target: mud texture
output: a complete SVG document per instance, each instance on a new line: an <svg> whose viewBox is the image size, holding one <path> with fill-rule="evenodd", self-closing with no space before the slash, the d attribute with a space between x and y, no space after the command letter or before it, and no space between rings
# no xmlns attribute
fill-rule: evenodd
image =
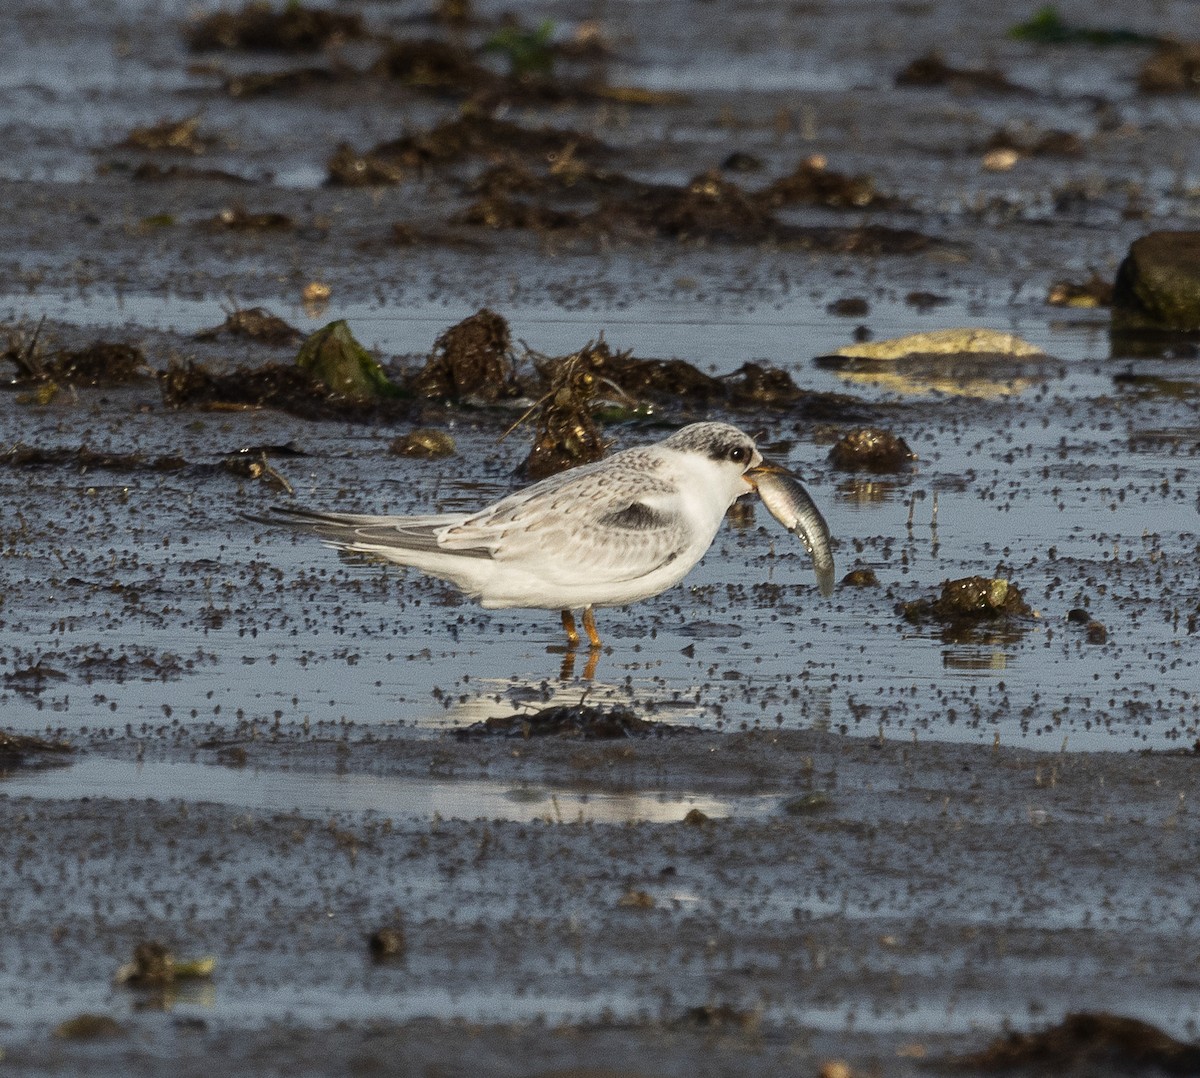
<svg viewBox="0 0 1200 1078"><path fill-rule="evenodd" d="M1109 317L1119 264L1142 238L1195 231L1200 173L1195 4L1187 0L1036 12L987 3L587 5L511 10L480 2L233 4L15 0L0 12L8 71L1 83L0 377L0 1068L15 1075L364 1074L626 1076L1193 1073L1197 1049L1195 776L1200 742L1196 335ZM802 545L746 497L685 584L631 608L599 610L603 650L566 649L557 611L481 611L444 584L261 525L271 504L364 513L470 512L524 481L707 418L737 423L807 488L831 527L841 584L822 597ZM869 359L871 346L917 335L926 343L984 335L1007 346ZM331 368L298 364L303 341L341 324ZM849 438L859 461L885 436L887 468L843 470L829 452Z"/></svg>

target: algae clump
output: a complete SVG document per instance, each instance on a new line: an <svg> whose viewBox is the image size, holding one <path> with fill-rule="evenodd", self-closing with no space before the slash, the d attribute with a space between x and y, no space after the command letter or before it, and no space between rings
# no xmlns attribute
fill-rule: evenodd
<svg viewBox="0 0 1200 1078"><path fill-rule="evenodd" d="M357 399L393 398L405 395L403 390L390 381L379 363L354 337L345 320L337 320L326 325L309 336L301 346L296 359L296 366L337 393Z"/></svg>

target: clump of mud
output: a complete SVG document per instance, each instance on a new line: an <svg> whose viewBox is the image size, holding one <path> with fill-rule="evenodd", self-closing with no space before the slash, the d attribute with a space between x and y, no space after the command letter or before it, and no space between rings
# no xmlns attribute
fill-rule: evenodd
<svg viewBox="0 0 1200 1078"><path fill-rule="evenodd" d="M947 63L938 52L930 52L914 60L898 73L895 79L896 85L902 87L948 87L957 92L980 92L994 94L1008 94L1031 95L1033 91L1013 83L1001 72L991 69L972 69L955 67Z"/></svg>
<svg viewBox="0 0 1200 1078"><path fill-rule="evenodd" d="M643 719L623 707L601 708L580 703L575 705L555 705L530 714L493 717L454 732L457 738L463 740L494 736L528 739L540 737L552 737L583 740L603 740L652 736L668 736L695 731L692 727L665 724Z"/></svg>
<svg viewBox="0 0 1200 1078"><path fill-rule="evenodd" d="M164 403L171 408L203 408L211 410L236 410L265 407L276 408L306 418L378 419L399 417L407 413L409 393L389 379L379 362L356 341L345 320L337 320L314 332L302 344L293 365L267 364L255 368L240 367L228 373L215 373L205 365L192 361L173 361L159 377Z"/></svg>
<svg viewBox="0 0 1200 1078"><path fill-rule="evenodd" d="M1191 1075L1200 1072L1200 1046L1175 1039L1160 1029L1144 1021L1103 1012L1080 1012L1067 1015L1060 1024L1035 1033L1009 1033L980 1052L945 1060L954 1070L997 1072L1019 1070L1048 1074L1135 1071L1139 1073L1151 1070L1173 1075Z"/></svg>
<svg viewBox="0 0 1200 1078"><path fill-rule="evenodd" d="M1137 77L1137 88L1143 93L1158 94L1200 93L1200 42L1170 42L1162 45L1160 49L1146 60Z"/></svg>
<svg viewBox="0 0 1200 1078"><path fill-rule="evenodd" d="M151 372L143 351L136 346L125 343L98 340L81 349L58 348L43 338L41 325L30 331L21 326L7 328L4 347L0 357L16 366L18 383L39 384L46 387L69 386L101 387L126 385L148 377Z"/></svg>
<svg viewBox="0 0 1200 1078"><path fill-rule="evenodd" d="M903 438L881 428L865 427L850 431L837 441L829 452L829 462L836 468L847 471L864 471L880 474L894 473L907 469L917 457Z"/></svg>
<svg viewBox="0 0 1200 1078"><path fill-rule="evenodd" d="M150 456L140 453L113 453L94 450L85 445L74 448L63 447L47 448L17 444L0 454L0 464L21 468L56 467L70 467L82 473L99 470L119 472L173 472L187 467L188 461L176 455Z"/></svg>
<svg viewBox="0 0 1200 1078"><path fill-rule="evenodd" d="M396 456L431 460L455 455L457 448L453 437L446 432L430 428L417 428L407 434L395 438L389 445L389 453Z"/></svg>
<svg viewBox="0 0 1200 1078"><path fill-rule="evenodd" d="M66 762L61 759L75 750L68 742L61 740L50 740L32 735L0 730L0 771L12 770L19 767L36 767L53 766ZM14 675L6 675L6 684L11 684L8 679Z"/></svg>
<svg viewBox="0 0 1200 1078"><path fill-rule="evenodd" d="M574 130L546 127L535 129L483 114L467 113L434 127L379 144L366 153L359 154L347 145L340 146L329 166L329 183L356 186L398 183L407 177L422 174L428 169L456 164L472 158L481 158L495 162L511 160L515 156L523 161L538 160L551 164L564 154L587 162L608 154L608 147L596 137Z"/></svg>
<svg viewBox="0 0 1200 1078"><path fill-rule="evenodd" d="M53 1029L53 1036L59 1039L84 1041L101 1039L126 1035L126 1029L110 1015L91 1013L83 1013L62 1022Z"/></svg>
<svg viewBox="0 0 1200 1078"><path fill-rule="evenodd" d="M393 960L401 958L406 954L407 942L403 928L398 925L388 925L382 927L371 934L368 938L368 948L373 958L377 961Z"/></svg>
<svg viewBox="0 0 1200 1078"><path fill-rule="evenodd" d="M306 419L372 420L401 418L408 414L409 401L399 398L366 400L341 394L308 372L295 366L268 364L253 368L240 367L226 373L215 372L206 365L192 361L174 361L160 376L160 388L165 406L176 409L194 408L213 411L234 411L262 408L275 408Z"/></svg>
<svg viewBox="0 0 1200 1078"><path fill-rule="evenodd" d="M211 978L215 965L215 959L210 957L187 961L179 961L165 945L156 941L144 941L136 945L131 961L121 966L114 976L114 982L136 988L166 988L180 979Z"/></svg>
<svg viewBox="0 0 1200 1078"><path fill-rule="evenodd" d="M494 402L517 394L510 328L503 317L485 308L440 334L427 363L412 379L409 386L411 392L419 396L456 402L473 401Z"/></svg>
<svg viewBox="0 0 1200 1078"><path fill-rule="evenodd" d="M235 50L292 53L315 52L344 40L362 38L366 32L360 15L310 8L296 2L285 4L277 12L270 3L250 2L239 11L218 11L202 18L186 32L187 45L192 51Z"/></svg>
<svg viewBox="0 0 1200 1078"><path fill-rule="evenodd" d="M133 128L117 147L121 149L134 149L143 151L198 155L208 152L218 142L214 137L202 135L200 131L201 116L197 114L178 120L164 119L153 125Z"/></svg>
<svg viewBox="0 0 1200 1078"><path fill-rule="evenodd" d="M600 460L605 454L607 447L593 413L596 396L602 381L609 381L600 372L613 357L607 342L600 340L567 357L545 361L539 372L549 383L549 388L539 401L534 439L529 453L520 468L521 474L530 479L541 479L575 466Z"/></svg>
<svg viewBox="0 0 1200 1078"><path fill-rule="evenodd" d="M238 308L230 312L222 324L198 331L195 335L196 340L213 340L223 335L260 341L266 344L282 346L299 344L305 337L301 331L262 307Z"/></svg>
<svg viewBox="0 0 1200 1078"><path fill-rule="evenodd" d="M281 232L290 231L295 228L295 221L288 215L270 211L250 212L240 203L223 209L203 223L202 227L212 231L267 232Z"/></svg>
<svg viewBox="0 0 1200 1078"><path fill-rule="evenodd" d="M1112 281L1094 272L1089 278L1081 282L1062 280L1053 282L1047 292L1046 301L1047 305L1073 308L1092 309L1112 306L1114 289Z"/></svg>
<svg viewBox="0 0 1200 1078"><path fill-rule="evenodd" d="M932 620L951 626L988 620L1026 618L1034 614L1019 588L1006 579L974 576L944 582L938 599L923 599L903 604L901 611L906 620L916 623Z"/></svg>
<svg viewBox="0 0 1200 1078"><path fill-rule="evenodd" d="M814 155L804 160L789 174L773 182L757 195L758 200L767 206L776 207L792 205L815 205L838 209L880 208L894 204L895 200L877 193L873 178L866 174L850 176L828 169L826 158L821 155Z"/></svg>
<svg viewBox="0 0 1200 1078"><path fill-rule="evenodd" d="M981 151L986 154L998 151L1010 151L1020 157L1041 157L1078 158L1084 156L1085 144L1082 138L1075 133L1059 130L1051 130L1038 133L1030 133L1005 127L996 131L982 144Z"/></svg>

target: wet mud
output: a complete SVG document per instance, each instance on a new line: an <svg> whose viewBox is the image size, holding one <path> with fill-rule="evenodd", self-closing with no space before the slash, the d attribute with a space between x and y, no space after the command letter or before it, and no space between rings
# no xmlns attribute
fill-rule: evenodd
<svg viewBox="0 0 1200 1078"><path fill-rule="evenodd" d="M1193 4L1013 13L984 3L686 9L678 3L506 13L483 5L71 3L52 12L20 1L0 15L13 66L0 88L5 154L0 356L0 891L0 1067L15 1074L414 1073L711 1075L758 1074L1192 1073L1197 1052L1193 787L1200 738L1200 512L1194 308L1164 301L1159 268L1192 296L1190 251L1200 180ZM815 580L805 544L749 495L685 584L632 608L600 610L603 649L565 650L557 611L481 611L444 584L258 524L272 505L370 513L469 512L542 475L707 418L737 423L807 491L832 533L829 571Z"/></svg>

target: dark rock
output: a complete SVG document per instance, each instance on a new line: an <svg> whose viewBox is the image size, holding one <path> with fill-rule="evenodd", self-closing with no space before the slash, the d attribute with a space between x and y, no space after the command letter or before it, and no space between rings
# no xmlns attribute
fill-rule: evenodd
<svg viewBox="0 0 1200 1078"><path fill-rule="evenodd" d="M1117 332L1144 330L1200 331L1200 231L1157 231L1135 240L1118 270L1113 295L1113 329Z"/></svg>

